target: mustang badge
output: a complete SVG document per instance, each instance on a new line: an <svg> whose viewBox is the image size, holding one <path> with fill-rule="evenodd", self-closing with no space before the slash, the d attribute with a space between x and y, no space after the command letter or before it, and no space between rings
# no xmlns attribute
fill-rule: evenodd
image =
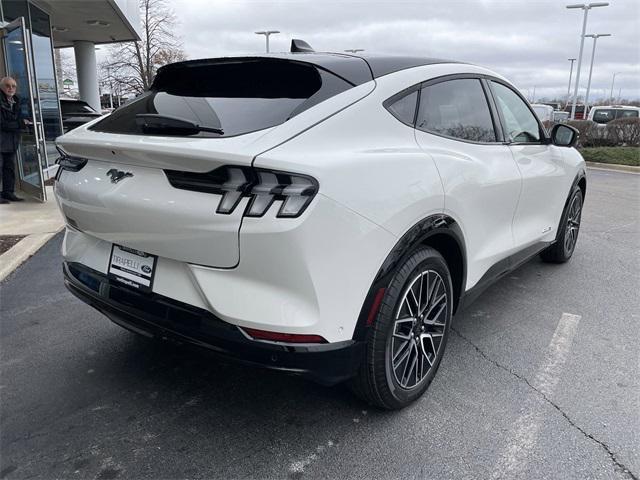
<svg viewBox="0 0 640 480"><path fill-rule="evenodd" d="M112 183L117 183L124 178L129 177L133 177L133 174L130 172L126 172L115 169L111 169L107 171L107 174L110 178Z"/></svg>

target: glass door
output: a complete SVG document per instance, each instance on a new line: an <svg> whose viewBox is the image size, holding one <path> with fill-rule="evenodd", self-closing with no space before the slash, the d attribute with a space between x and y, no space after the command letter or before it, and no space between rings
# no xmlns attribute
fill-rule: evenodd
<svg viewBox="0 0 640 480"><path fill-rule="evenodd" d="M59 155L55 147L55 139L62 134L62 122L56 82L50 21L49 15L29 2L29 9L31 28L31 44L33 55L33 89L35 94L34 101L40 136L45 145L44 153L41 157L41 162L45 178L49 177L48 173Z"/></svg>
<svg viewBox="0 0 640 480"><path fill-rule="evenodd" d="M15 78L17 85L17 95L22 112L28 123L22 134L17 156L19 176L18 181L21 191L42 201L46 201L46 196L40 159L44 152L44 146L35 116L34 101L34 93L32 87L33 77L28 59L29 49L25 28L24 19L21 17L4 26L0 32L4 57L6 74Z"/></svg>

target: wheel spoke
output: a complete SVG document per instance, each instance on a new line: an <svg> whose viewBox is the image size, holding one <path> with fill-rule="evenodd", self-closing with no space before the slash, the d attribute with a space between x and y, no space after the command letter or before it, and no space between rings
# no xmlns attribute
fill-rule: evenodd
<svg viewBox="0 0 640 480"><path fill-rule="evenodd" d="M429 357L429 356L424 346L424 340L428 335L429 334L424 334L420 336L420 342L422 354L429 364L430 367L433 366L433 363Z"/></svg>
<svg viewBox="0 0 640 480"><path fill-rule="evenodd" d="M412 310L408 300L408 296L405 296L404 301L405 305L406 304L409 311L410 316L414 316L413 310Z"/></svg>
<svg viewBox="0 0 640 480"><path fill-rule="evenodd" d="M418 311L419 313L423 310L422 303L423 283L424 271L420 276L419 292L418 301Z"/></svg>
<svg viewBox="0 0 640 480"><path fill-rule="evenodd" d="M434 356L434 361L437 354L437 350L434 343L432 335L429 335L429 339L432 347Z"/></svg>
<svg viewBox="0 0 640 480"><path fill-rule="evenodd" d="M394 369L398 367L406 357L409 354L410 348L406 348L412 343L408 340L403 343L395 354L392 360L392 365Z"/></svg>
<svg viewBox="0 0 640 480"><path fill-rule="evenodd" d="M409 290L409 291L414 302L416 306L416 311L419 312L420 310L420 305L419 301L416 297L415 293L413 289L413 286L411 286Z"/></svg>
<svg viewBox="0 0 640 480"><path fill-rule="evenodd" d="M411 373L417 361L417 351L416 354L411 361L407 360L403 373L402 378L401 385L406 387ZM415 347L415 343L410 343L409 351L412 352Z"/></svg>

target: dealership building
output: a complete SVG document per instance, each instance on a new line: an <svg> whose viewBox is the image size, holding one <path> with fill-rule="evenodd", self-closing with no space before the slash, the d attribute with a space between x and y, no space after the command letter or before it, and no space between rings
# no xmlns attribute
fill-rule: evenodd
<svg viewBox="0 0 640 480"><path fill-rule="evenodd" d="M31 122L23 134L18 153L18 184L22 192L42 200L46 200L45 180L52 175L57 154L54 143L55 138L62 134L62 122L54 52L55 48L73 47L75 56L80 98L100 112L99 82L96 61L96 45L140 40L140 24L138 0L0 0L0 33L2 44L0 66L0 76L11 76L16 78L21 107L25 115Z"/></svg>

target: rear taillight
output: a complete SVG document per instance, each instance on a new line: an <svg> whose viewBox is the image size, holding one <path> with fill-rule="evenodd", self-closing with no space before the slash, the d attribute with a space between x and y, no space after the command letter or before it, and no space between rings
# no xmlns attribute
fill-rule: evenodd
<svg viewBox="0 0 640 480"><path fill-rule="evenodd" d="M295 334L274 332L242 327L241 330L252 339L257 340L269 341L287 343L327 343L327 340L322 337L323 336L308 334Z"/></svg>
<svg viewBox="0 0 640 480"><path fill-rule="evenodd" d="M60 148L55 146L61 156L56 160L56 164L58 164L60 170L65 170L72 171L76 172L82 169L86 164L88 160L85 158L76 157L68 155L65 151Z"/></svg>
<svg viewBox="0 0 640 480"><path fill-rule="evenodd" d="M275 201L282 201L276 217L294 218L300 216L311 202L318 190L318 182L309 176L265 169L235 166L222 166L212 171L204 173L165 170L168 180L173 187L181 189L223 195L215 212L222 214L229 214L233 212L243 197L249 197L249 202L243 215L251 217L261 217L266 213Z"/></svg>

